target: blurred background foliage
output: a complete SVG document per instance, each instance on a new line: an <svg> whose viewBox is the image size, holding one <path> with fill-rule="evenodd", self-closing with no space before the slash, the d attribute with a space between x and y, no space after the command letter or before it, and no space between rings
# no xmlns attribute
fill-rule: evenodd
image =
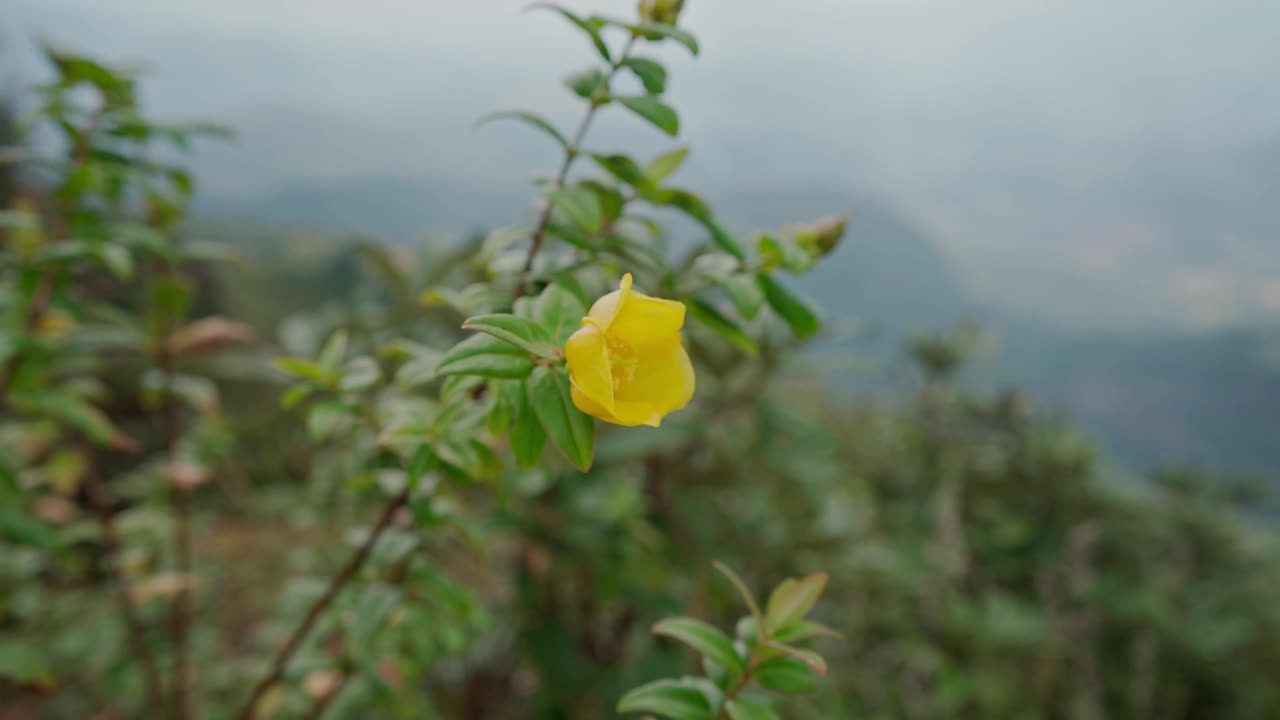
<svg viewBox="0 0 1280 720"><path fill-rule="evenodd" d="M674 415L659 429L601 431L590 473L554 466L507 470L397 514L356 586L342 596L264 703L266 716L307 717L330 695L323 717L608 718L628 688L692 669L687 650L648 631L662 617L688 614L730 629L743 607L710 563L727 562L760 594L782 578L826 570L831 582L812 615L844 636L821 645L832 671L811 696L783 699L783 718L1280 718L1280 556L1268 484L1230 474L1159 468L1158 457L1118 464L1069 418L1039 409L1038 397L1073 393L1056 369L1090 363L1088 340L1006 345L1002 363L1034 354L1033 395L1009 383L980 326L952 325L910 338L903 328L961 296L933 258L910 243L876 244L878 233L910 238L890 212L854 201L857 218L838 254L840 294L810 278L798 284L824 301L828 333L798 353L781 328L764 325L753 361L698 325L687 331L700 375L698 411ZM365 524L393 486L360 436L319 432L279 402L288 382L267 360L278 355L312 357L341 329L354 352L376 353L398 337L442 348L462 337L463 311L428 291L486 281L485 231L461 242L382 243L378 235L199 217L184 234L230 249L227 262L190 267L192 317L232 317L252 327L258 341L194 362L190 373L213 380L190 445L216 480L193 498L196 695L205 718L232 715L256 666L250 658L278 644L338 564L349 527ZM101 600L112 573L74 455L3 435L6 490L0 518L0 717L138 717L143 679L114 606ZM1261 339L1236 336L1219 341L1121 338L1126 351L1096 359L1099 375L1119 364L1156 371L1122 389L1163 401L1180 392L1216 413L1247 415L1250 437L1196 431L1193 439L1227 455L1249 454L1248 468L1274 467L1275 377L1252 368ZM118 497L119 567L140 579L132 588L144 624L163 626L174 578L156 573L173 528L154 507L157 467L108 448L97 456ZM139 378L138 357L87 369L111 390L101 404L112 421L150 447L155 441L126 378ZM129 283L100 268L83 278L82 298L139 307ZM862 314L880 319L892 332L848 337L846 324ZM14 207L21 182L8 163L0 164L2 206ZM1187 388L1182 377L1230 377L1229 394L1217 383ZM394 382L407 393L426 384L402 367ZM1154 406L1145 404L1123 427L1140 433ZM890 272L915 278L908 286L883 280ZM0 111L0 132L12 131L12 114ZM734 224L761 223L747 211ZM729 206L762 208L759 198Z"/></svg>

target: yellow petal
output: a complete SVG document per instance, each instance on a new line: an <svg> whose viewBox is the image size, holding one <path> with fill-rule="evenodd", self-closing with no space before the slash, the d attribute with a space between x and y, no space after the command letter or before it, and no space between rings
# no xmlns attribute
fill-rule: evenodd
<svg viewBox="0 0 1280 720"><path fill-rule="evenodd" d="M632 275L628 273L622 277L619 290L609 293L597 300L592 306L587 316L598 323L602 329L607 331L622 308L627 302L632 292L631 288L633 281Z"/></svg>
<svg viewBox="0 0 1280 720"><path fill-rule="evenodd" d="M586 414L614 424L621 424L615 416L611 412L589 397L576 383L571 381L571 398L575 406L581 411Z"/></svg>
<svg viewBox="0 0 1280 720"><path fill-rule="evenodd" d="M565 350L568 367L574 387L578 389L595 403L611 413L614 407L614 390L611 364L605 335L599 326L587 319L581 328L570 337L566 344Z"/></svg>
<svg viewBox="0 0 1280 720"><path fill-rule="evenodd" d="M626 424L648 424L656 427L663 416L683 407L690 401L695 389L695 375L687 351L679 344L678 340L672 344L646 351L640 355L634 376L615 390L613 414Z"/></svg>

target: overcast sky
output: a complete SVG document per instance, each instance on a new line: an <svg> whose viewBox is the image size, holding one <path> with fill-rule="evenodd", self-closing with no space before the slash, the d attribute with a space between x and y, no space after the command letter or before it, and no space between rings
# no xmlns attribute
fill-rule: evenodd
<svg viewBox="0 0 1280 720"><path fill-rule="evenodd" d="M1060 248L1083 208L1107 203L1092 190L1151 172L1155 161L1195 177L1201 165L1230 172L1230 157L1260 144L1280 142L1280 49L1280 1L1260 0L691 0L683 22L702 40L703 56L694 63L677 47L661 52L673 74L672 101L681 109L682 138L697 149L690 176L711 183L830 183L887 197L909 211L973 273L1021 267L1045 254L1046 269L1065 258L1085 272L1106 272L1106 263L1146 262L1162 248L1160 234L1143 241L1143 216L1116 215L1118 261L1090 245L1080 258ZM590 49L574 30L549 13L521 14L522 0L2 0L8 41L34 34L114 60L149 66L146 96L159 115L218 120L241 131L236 145L201 153L204 187L220 196L251 195L294 183L371 177L446 177L485 182L550 166L552 153L519 129L472 131L473 119L497 108L530 107L568 125L576 106L558 79L590 61ZM659 149L664 141L622 112L605 117L599 138ZM631 1L597 0L565 4L621 17L631 13Z"/></svg>

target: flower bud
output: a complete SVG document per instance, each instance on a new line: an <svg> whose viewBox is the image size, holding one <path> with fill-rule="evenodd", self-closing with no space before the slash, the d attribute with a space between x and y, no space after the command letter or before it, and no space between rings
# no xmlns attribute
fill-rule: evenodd
<svg viewBox="0 0 1280 720"><path fill-rule="evenodd" d="M683 6L685 0L640 0L639 7L639 12L641 19L647 22L654 22L672 25L676 23Z"/></svg>
<svg viewBox="0 0 1280 720"><path fill-rule="evenodd" d="M852 217L851 211L846 213L821 219L809 224L797 227L794 234L797 244L816 259L829 254L838 244L845 232L847 223Z"/></svg>

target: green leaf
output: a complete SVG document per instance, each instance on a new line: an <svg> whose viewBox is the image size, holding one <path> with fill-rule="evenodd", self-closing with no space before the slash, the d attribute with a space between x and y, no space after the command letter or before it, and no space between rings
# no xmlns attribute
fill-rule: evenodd
<svg viewBox="0 0 1280 720"><path fill-rule="evenodd" d="M757 354L758 350L755 341L740 328L737 323L723 314L711 304L699 298L693 298L688 301L688 310L691 315L705 326L714 331L745 354L753 356Z"/></svg>
<svg viewBox="0 0 1280 720"><path fill-rule="evenodd" d="M634 160L627 156L621 154L607 155L593 154L592 158L604 169L620 181L639 189L647 189L652 185L645 173Z"/></svg>
<svg viewBox="0 0 1280 720"><path fill-rule="evenodd" d="M645 167L644 174L652 183L657 184L668 177L683 164L690 151L688 147L680 147L658 156Z"/></svg>
<svg viewBox="0 0 1280 720"><path fill-rule="evenodd" d="M347 363L343 370L341 379L339 383L339 389L346 391L359 391L368 389L376 385L381 376L381 371L377 361L370 357L362 356L353 359Z"/></svg>
<svg viewBox="0 0 1280 720"><path fill-rule="evenodd" d="M579 183L581 187L587 188L596 194L599 200L606 223L611 223L619 218L623 210L624 202L622 195L614 186L595 180L586 180Z"/></svg>
<svg viewBox="0 0 1280 720"><path fill-rule="evenodd" d="M295 377L313 381L325 385L330 385L337 381L337 374L326 370L316 363L302 358L280 357L273 360L275 366Z"/></svg>
<svg viewBox="0 0 1280 720"><path fill-rule="evenodd" d="M416 483L436 466L438 457L432 446L423 444L417 448L407 465L407 473L411 483Z"/></svg>
<svg viewBox="0 0 1280 720"><path fill-rule="evenodd" d="M348 342L347 333L343 330L338 330L332 334L319 353L318 363L325 371L331 374L337 373L346 353Z"/></svg>
<svg viewBox="0 0 1280 720"><path fill-rule="evenodd" d="M659 63L650 59L639 57L628 57L622 64L630 69L641 82L648 93L655 95L660 95L665 91L667 76L667 70Z"/></svg>
<svg viewBox="0 0 1280 720"><path fill-rule="evenodd" d="M664 23L649 22L635 24L621 23L626 28L650 41L656 41L664 39L671 39L683 45L694 55L698 54L699 48L696 38L690 33L675 26Z"/></svg>
<svg viewBox="0 0 1280 720"><path fill-rule="evenodd" d="M436 369L444 354L430 348L420 347L414 351L409 360L399 367L395 376L395 383L402 390L411 390L433 379L436 374Z"/></svg>
<svg viewBox="0 0 1280 720"><path fill-rule="evenodd" d="M799 579L789 578L779 584L769 597L766 608L766 626L771 633L789 623L800 620L812 609L828 582L828 574L820 571Z"/></svg>
<svg viewBox="0 0 1280 720"><path fill-rule="evenodd" d="M712 716L712 707L706 696L698 689L676 680L664 679L655 681L634 689L624 695L619 702L617 709L619 713L644 712L655 713L673 720L709 720Z"/></svg>
<svg viewBox="0 0 1280 720"><path fill-rule="evenodd" d="M604 42L599 30L605 25L605 21L597 17L584 18L560 6L550 3L536 3L529 6L526 10L543 9L549 9L560 13L563 17L588 34L601 57L608 62L612 63L612 58L607 45Z"/></svg>
<svg viewBox="0 0 1280 720"><path fill-rule="evenodd" d="M23 392L12 396L12 403L24 412L48 417L58 421L100 444L121 447L132 442L117 429L107 415L84 399L64 390L45 388L37 392Z"/></svg>
<svg viewBox="0 0 1280 720"><path fill-rule="evenodd" d="M763 291L753 275L745 273L738 273L725 278L720 281L720 285L725 291L730 300L741 315L748 320L756 317L765 300Z"/></svg>
<svg viewBox="0 0 1280 720"><path fill-rule="evenodd" d="M290 387L281 397L281 407L286 410L295 407L309 397L314 389L311 385L298 384Z"/></svg>
<svg viewBox="0 0 1280 720"><path fill-rule="evenodd" d="M618 97L621 103L633 112L673 137L679 134L679 119L675 110L655 97L649 96Z"/></svg>
<svg viewBox="0 0 1280 720"><path fill-rule="evenodd" d="M827 637L837 639L844 639L838 631L819 623L805 620L798 620L786 624L772 632L771 636L774 641L781 643L797 642L815 637Z"/></svg>
<svg viewBox="0 0 1280 720"><path fill-rule="evenodd" d="M588 99L605 95L607 87L607 77L605 73L596 67L573 74L565 78L564 83L570 90L580 97Z"/></svg>
<svg viewBox="0 0 1280 720"><path fill-rule="evenodd" d="M745 260L745 253L738 241L724 228L717 222L709 206L698 196L685 190L665 188L658 192L645 197L654 204L675 207L704 226L711 234L716 245L740 261Z"/></svg>
<svg viewBox="0 0 1280 720"><path fill-rule="evenodd" d="M52 686L54 679L51 667L44 655L33 646L14 640L0 640L0 678L5 678L20 684L36 684L42 686Z"/></svg>
<svg viewBox="0 0 1280 720"><path fill-rule="evenodd" d="M533 367L528 353L506 342L486 334L479 334L463 340L447 352L436 367L436 375L471 375L502 378L522 378L528 376Z"/></svg>
<svg viewBox="0 0 1280 720"><path fill-rule="evenodd" d="M730 568L721 561L713 561L713 567L728 579L750 611L752 617L746 619L753 620L757 626L763 623L763 616L752 594L742 579Z"/></svg>
<svg viewBox="0 0 1280 720"><path fill-rule="evenodd" d="M812 651L802 649L776 642L769 642L764 646L782 653L803 663L817 674L823 676L828 675L828 665L823 657Z"/></svg>
<svg viewBox="0 0 1280 720"><path fill-rule="evenodd" d="M729 637L713 626L694 618L673 618L661 621L654 625L652 631L656 634L673 638L683 642L737 676L745 669L742 659L738 656Z"/></svg>
<svg viewBox="0 0 1280 720"><path fill-rule="evenodd" d="M476 122L477 127L498 119L514 119L522 121L543 131L555 139L563 148L567 149L571 146L569 140L556 128L551 123L535 113L524 111L502 111L485 115Z"/></svg>
<svg viewBox="0 0 1280 720"><path fill-rule="evenodd" d="M730 720L780 720L780 717L771 705L764 701L743 699L729 700L725 707Z"/></svg>
<svg viewBox="0 0 1280 720"><path fill-rule="evenodd" d="M780 266L796 274L807 272L814 266L815 260L813 256L798 245L793 237L786 235L776 237L766 234L761 234L757 239L757 244L761 257L761 261L764 268L770 271Z"/></svg>
<svg viewBox="0 0 1280 720"><path fill-rule="evenodd" d="M517 464L524 468L530 468L537 465L545 447L547 436L535 410L529 403L525 389L522 385L518 403L515 409L515 421L509 435L510 442Z"/></svg>
<svg viewBox="0 0 1280 720"><path fill-rule="evenodd" d="M350 416L345 407L337 401L327 401L313 406L308 413L306 423L309 437L316 442L322 441L332 437L349 420Z"/></svg>
<svg viewBox="0 0 1280 720"><path fill-rule="evenodd" d="M789 290L766 274L759 273L757 279L770 306L787 322L797 337L806 338L816 333L819 327L819 319L816 313L808 303L796 296Z"/></svg>
<svg viewBox="0 0 1280 720"><path fill-rule="evenodd" d="M462 326L464 329L475 330L488 334L534 355L546 358L556 358L557 354L554 347L550 344L550 337L546 330L533 322L508 314L490 314L468 318Z"/></svg>
<svg viewBox="0 0 1280 720"><path fill-rule="evenodd" d="M577 296L557 283L551 283L543 290L534 302L532 310L532 316L535 322L547 331L555 347L562 348L570 336L580 327L582 320L587 315L587 310Z"/></svg>
<svg viewBox="0 0 1280 720"><path fill-rule="evenodd" d="M569 378L562 370L539 366L533 372L528 383L530 400L545 431L570 462L584 472L590 469L593 456L595 427L591 417L581 412L571 401Z"/></svg>
<svg viewBox="0 0 1280 720"><path fill-rule="evenodd" d="M591 189L578 186L558 189L549 195L549 200L557 207L561 208L576 225L590 232L599 230L603 222L603 212L599 197Z"/></svg>
<svg viewBox="0 0 1280 720"><path fill-rule="evenodd" d="M121 280L127 280L132 277L134 269L133 257L125 246L113 244L105 244L96 249L95 254L101 263L114 275Z"/></svg>
<svg viewBox="0 0 1280 720"><path fill-rule="evenodd" d="M761 686L767 689L786 694L799 694L813 691L817 686L817 677L814 671L802 661L792 657L779 657L761 663L753 674L754 680Z"/></svg>

